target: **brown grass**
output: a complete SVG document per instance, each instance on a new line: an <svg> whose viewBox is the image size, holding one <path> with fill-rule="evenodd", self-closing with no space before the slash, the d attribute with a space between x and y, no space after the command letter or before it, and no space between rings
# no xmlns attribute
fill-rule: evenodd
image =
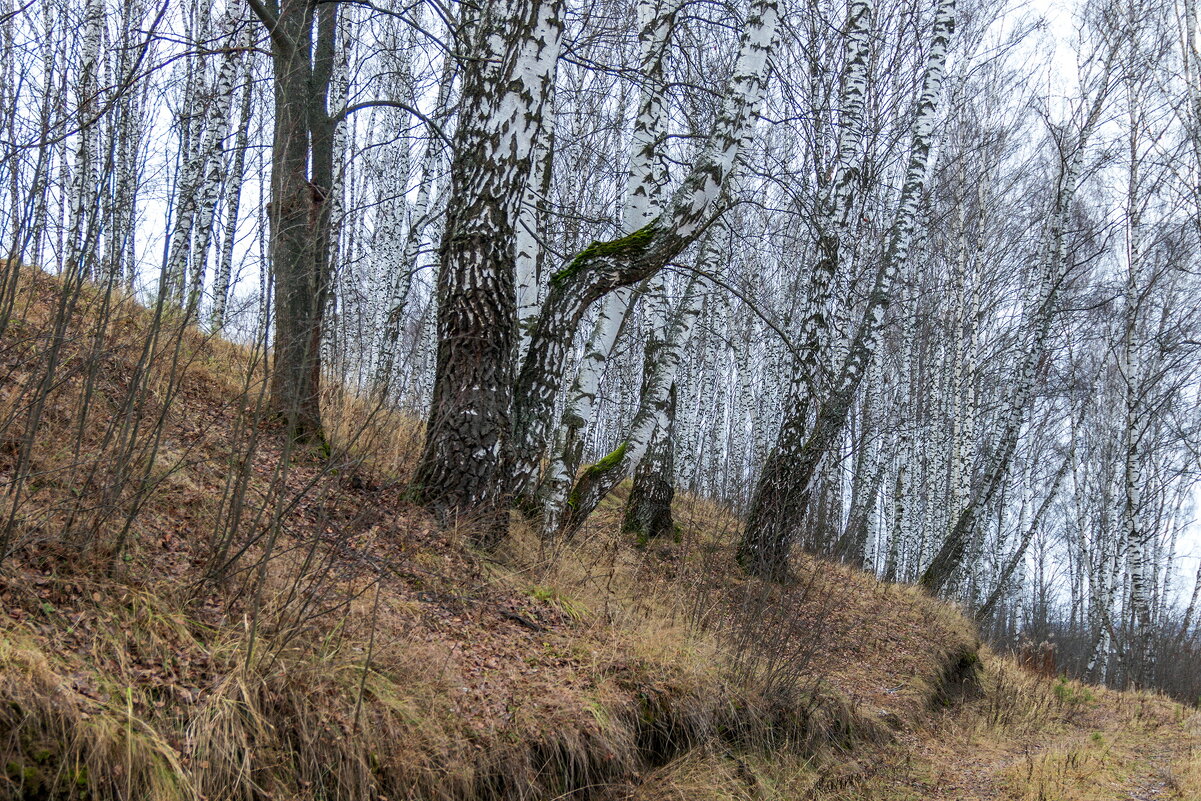
<svg viewBox="0 0 1201 801"><path fill-rule="evenodd" d="M743 577L732 560L738 522L728 510L692 497L677 500L680 539L638 547L619 531L626 486L604 502L571 548L552 549L515 517L509 542L495 555L472 550L469 528L443 530L405 499L404 486L421 441L418 422L335 388L326 393L330 453L286 448L262 407L262 358L170 320L161 325L128 298L109 303L86 287L63 350L64 378L51 392L30 449L13 553L0 569L0 794L21 798L156 799L795 798L861 786L873 771L875 749L927 714L935 699L961 706L955 692L977 648L974 630L957 611L909 588L882 584L860 571L800 557L791 584L769 585ZM1 348L0 419L7 420L0 469L11 484L59 288L58 280L32 271L23 277L21 304ZM992 716L1012 728L1033 708L1057 709L1055 694L997 674ZM117 436L130 413L147 422L124 438ZM136 481L115 480L126 454ZM142 345L151 339L162 344L146 362ZM1185 761L1180 782L1196 773Z"/></svg>
<svg viewBox="0 0 1201 801"><path fill-rule="evenodd" d="M1148 693L1112 691L1030 673L1011 660L983 649L976 690L948 707L936 709L885 750L847 787L820 790L813 798L829 801L918 801L992 801L1115 801L1133 798L1191 798L1189 758L1199 743L1196 717L1166 697Z"/></svg>

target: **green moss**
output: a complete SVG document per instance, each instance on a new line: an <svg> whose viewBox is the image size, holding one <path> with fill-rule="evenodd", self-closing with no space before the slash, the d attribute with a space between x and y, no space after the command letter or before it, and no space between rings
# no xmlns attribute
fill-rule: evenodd
<svg viewBox="0 0 1201 801"><path fill-rule="evenodd" d="M606 472L618 466L623 459L628 449L629 445L629 441L623 441L620 445L611 452L586 469L586 475L593 475Z"/></svg>
<svg viewBox="0 0 1201 801"><path fill-rule="evenodd" d="M578 508L579 498L578 487L584 478L590 478L613 469L620 465L629 447L629 441L623 441L618 447L598 461L585 469L581 482L577 482L577 489L573 489L566 502L567 506L573 509Z"/></svg>
<svg viewBox="0 0 1201 801"><path fill-rule="evenodd" d="M1070 685L1065 677L1061 676L1053 687L1053 691L1058 701L1065 706L1074 707L1095 702L1095 697L1091 691L1085 687L1077 689Z"/></svg>
<svg viewBox="0 0 1201 801"><path fill-rule="evenodd" d="M23 791L26 797L32 797L42 787L41 775L37 767L17 761L9 761L6 766L6 775L10 780L23 786Z"/></svg>
<svg viewBox="0 0 1201 801"><path fill-rule="evenodd" d="M586 247L564 268L552 274L550 281L554 285L560 284L581 271L591 261L595 259L633 254L645 247L652 238L655 230L653 222L625 236L606 242L594 241Z"/></svg>
<svg viewBox="0 0 1201 801"><path fill-rule="evenodd" d="M315 444L317 452L322 459L327 461L331 459L333 454L333 449L331 444L323 433L319 433L317 442Z"/></svg>

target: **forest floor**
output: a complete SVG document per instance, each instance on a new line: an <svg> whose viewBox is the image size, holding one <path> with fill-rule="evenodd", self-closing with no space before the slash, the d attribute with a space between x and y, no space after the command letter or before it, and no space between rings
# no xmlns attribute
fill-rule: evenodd
<svg viewBox="0 0 1201 801"><path fill-rule="evenodd" d="M694 497L676 498L677 538L640 546L620 528L626 486L607 498L569 547L550 547L515 516L508 542L491 553L473 547L470 525L443 528L409 500L405 487L421 439L412 419L336 393L327 400L330 448L284 448L277 425L261 416L262 361L246 350L185 327L175 331L132 301L64 287L54 278L29 270L0 338L0 484L5 486L0 574L0 799L107 801L347 801L561 799L799 801L803 799L987 799L1082 801L1201 798L1201 768L1195 712L1156 695L1111 692L1033 674L984 648L960 609L852 568L798 555L790 583L767 584L744 577L733 558L739 522L729 511Z"/></svg>
<svg viewBox="0 0 1201 801"><path fill-rule="evenodd" d="M1201 713L1156 694L1132 691L1119 692L1031 673L1011 659L981 648L981 659L972 680L925 712L903 722L890 743L792 774L789 788L772 785L773 771L760 768L748 794L737 792L734 782L712 784L709 777L730 775L728 755L710 755L702 760L683 759L662 769L660 777L634 799L810 799L820 801L1195 801L1201 798Z"/></svg>
<svg viewBox="0 0 1201 801"><path fill-rule="evenodd" d="M986 653L979 689L902 733L895 743L883 750L869 777L828 798L891 801L985 801L992 798L1028 801L1149 801L1161 799L1201 800L1201 714L1151 693L1113 691L1018 673L1021 669L1008 660Z"/></svg>

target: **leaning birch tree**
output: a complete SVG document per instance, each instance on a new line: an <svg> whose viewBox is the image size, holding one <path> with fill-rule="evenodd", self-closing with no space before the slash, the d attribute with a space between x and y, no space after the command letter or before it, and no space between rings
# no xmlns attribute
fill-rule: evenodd
<svg viewBox="0 0 1201 801"><path fill-rule="evenodd" d="M520 495L532 485L545 450L568 348L584 313L591 304L616 289L650 278L697 240L721 211L717 204L743 145L755 121L763 93L770 54L780 17L776 0L755 0L749 9L740 44L738 59L712 130L697 159L660 214L635 231L610 242L593 242L553 275L517 381L513 419L513 493Z"/></svg>
<svg viewBox="0 0 1201 801"><path fill-rule="evenodd" d="M810 427L807 403L793 403L786 414L775 449L769 456L758 481L739 550L739 561L748 572L768 578L786 575L789 553L798 522L809 505L812 484L822 458L841 434L853 400L875 354L897 274L906 262L926 181L943 78L955 23L955 0L940 0L936 7L929 48L911 134L909 159L889 236L887 248L876 271L859 326L827 395L822 398Z"/></svg>
<svg viewBox="0 0 1201 801"><path fill-rule="evenodd" d="M641 0L638 6L640 53L639 70L643 85L631 137L628 174L621 232L627 235L642 228L661 212L663 190L667 180L662 151L668 128L663 95L665 57L677 11L672 0ZM636 295L634 286L622 286L604 297L575 375L549 453L549 461L536 494L542 514L547 515L546 528L553 529L556 508L560 507L583 459L584 436L593 419L600 382L611 353L631 314Z"/></svg>

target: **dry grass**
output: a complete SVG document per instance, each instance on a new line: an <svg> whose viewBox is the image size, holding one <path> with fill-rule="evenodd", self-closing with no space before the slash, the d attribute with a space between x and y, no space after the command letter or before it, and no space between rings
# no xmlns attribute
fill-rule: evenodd
<svg viewBox="0 0 1201 801"><path fill-rule="evenodd" d="M1193 725L1193 740L1170 765L1165 775L1166 782L1177 799L1184 801L1201 798L1201 720Z"/></svg>
<svg viewBox="0 0 1201 801"><path fill-rule="evenodd" d="M356 466L358 480L368 480L383 485L399 485L407 482L420 454L424 426L413 417L392 411L382 405L336 387L329 387L327 382L322 403L323 413L329 424L327 435L331 451L341 460Z"/></svg>
<svg viewBox="0 0 1201 801"><path fill-rule="evenodd" d="M787 753L769 755L757 752L698 749L664 767L649 773L627 797L631 801L786 801L805 798L810 790L820 781L812 760Z"/></svg>
<svg viewBox="0 0 1201 801"><path fill-rule="evenodd" d="M982 801L1002 798L1011 801L1123 801L1130 798L1190 798L1188 756L1199 743L1196 722L1182 706L1156 694L1112 691L1030 673L1011 660L983 650L976 691L948 708L934 710L925 722L904 733L898 744L885 750L860 780L845 788L818 793L814 798L843 801Z"/></svg>
<svg viewBox="0 0 1201 801"><path fill-rule="evenodd" d="M638 547L619 531L626 486L605 501L570 548L550 549L520 520L498 554L473 551L469 530L442 530L403 493L420 441L420 424L340 390L326 392L329 452L292 451L262 411L263 364L249 352L85 287L61 348L62 368L30 441L23 440L60 293L58 280L30 270L0 351L0 477L22 482L13 551L0 576L0 797L90 799L449 799L604 798L788 799L867 786L878 746L926 714L937 698L962 707L956 692L976 650L975 633L960 613L912 589L882 584L862 572L801 557L788 586L744 579L732 560L739 521L720 506L684 496L677 503L678 540ZM1013 673L985 673L994 707L975 703L973 738L999 729L1018 732L1049 710L1065 715L1062 697ZM1172 775L1193 782L1195 757Z"/></svg>

